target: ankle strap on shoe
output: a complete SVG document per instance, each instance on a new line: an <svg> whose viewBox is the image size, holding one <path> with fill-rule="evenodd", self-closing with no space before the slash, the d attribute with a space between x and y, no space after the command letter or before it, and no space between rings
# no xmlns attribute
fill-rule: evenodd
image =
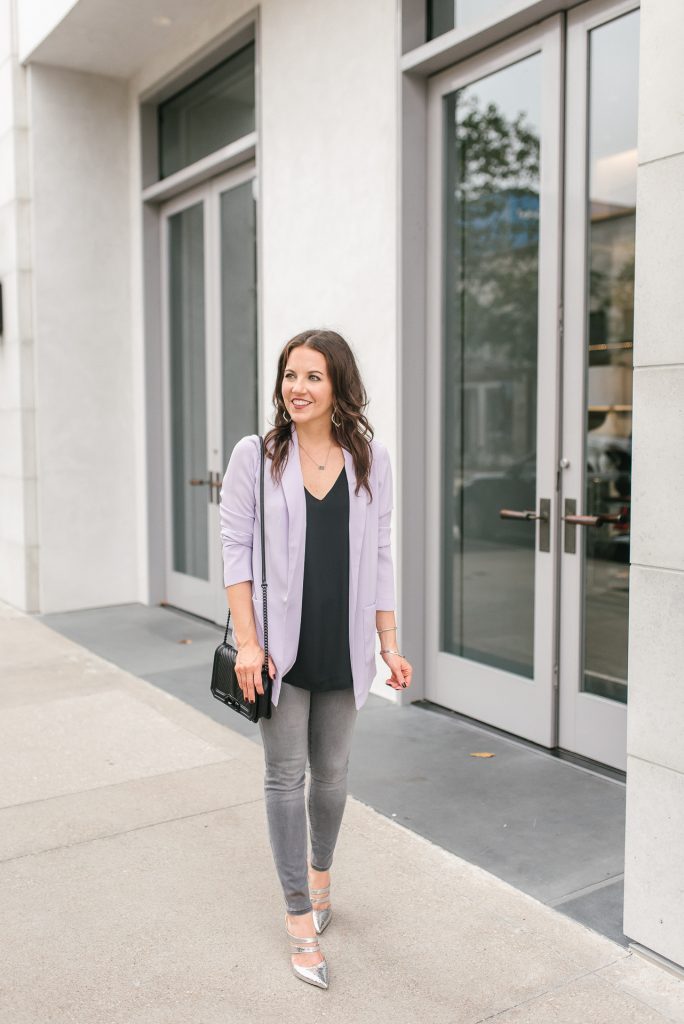
<svg viewBox="0 0 684 1024"><path fill-rule="evenodd" d="M306 953L319 951L320 946L319 941L317 936L311 937L306 937L294 936L288 929L287 933L290 939L293 953Z"/></svg>

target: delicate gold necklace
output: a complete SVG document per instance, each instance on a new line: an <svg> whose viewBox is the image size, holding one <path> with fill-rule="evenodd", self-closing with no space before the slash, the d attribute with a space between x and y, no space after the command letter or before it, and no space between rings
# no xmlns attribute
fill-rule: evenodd
<svg viewBox="0 0 684 1024"><path fill-rule="evenodd" d="M315 464L319 470L324 470L327 463L331 448L332 448L332 439L327 453L325 463L322 465L318 464L316 460L309 454L301 443L299 440L299 446L308 456Z"/></svg>

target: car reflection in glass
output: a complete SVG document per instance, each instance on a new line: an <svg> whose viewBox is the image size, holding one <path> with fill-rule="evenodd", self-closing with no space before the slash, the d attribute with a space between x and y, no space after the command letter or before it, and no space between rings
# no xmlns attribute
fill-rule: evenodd
<svg viewBox="0 0 684 1024"><path fill-rule="evenodd" d="M535 544L536 521L502 519L499 514L500 509L537 511L536 482L536 453L532 452L505 468L474 472L454 483L453 539L465 544L471 541L486 542L532 548ZM620 515L622 522L576 528L585 532L586 556L625 563L629 563L629 529L631 489L631 439L590 434L587 440L586 501L578 500L576 511L592 515L601 514Z"/></svg>

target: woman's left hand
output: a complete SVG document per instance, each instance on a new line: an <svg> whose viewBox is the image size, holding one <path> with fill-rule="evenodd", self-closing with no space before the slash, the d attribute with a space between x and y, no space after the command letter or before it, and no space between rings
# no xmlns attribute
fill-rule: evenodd
<svg viewBox="0 0 684 1024"><path fill-rule="evenodd" d="M412 666L403 656L396 654L382 654L381 656L389 668L392 674L390 679L386 680L386 685L390 685L395 689L400 689L410 687L412 676Z"/></svg>

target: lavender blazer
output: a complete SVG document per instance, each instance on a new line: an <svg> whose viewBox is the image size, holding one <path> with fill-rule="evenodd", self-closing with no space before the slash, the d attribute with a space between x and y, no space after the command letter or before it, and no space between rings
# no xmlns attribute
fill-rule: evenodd
<svg viewBox="0 0 684 1024"><path fill-rule="evenodd" d="M349 642L356 708L360 709L365 702L376 674L376 610L395 610L395 585L390 543L393 484L391 466L386 446L373 438L370 479L373 501L363 487L355 494L356 479L351 452L343 449L350 499L349 526ZM296 661L301 621L306 529L306 502L296 429L291 425L292 445L280 485L274 485L270 472L271 460L265 459L264 493L269 652L276 667L271 699L277 707L282 679ZM264 646L260 521L259 480L260 445L257 433L240 438L233 450L221 485L219 514L224 568L224 587L246 580L253 581L252 598L259 645Z"/></svg>

